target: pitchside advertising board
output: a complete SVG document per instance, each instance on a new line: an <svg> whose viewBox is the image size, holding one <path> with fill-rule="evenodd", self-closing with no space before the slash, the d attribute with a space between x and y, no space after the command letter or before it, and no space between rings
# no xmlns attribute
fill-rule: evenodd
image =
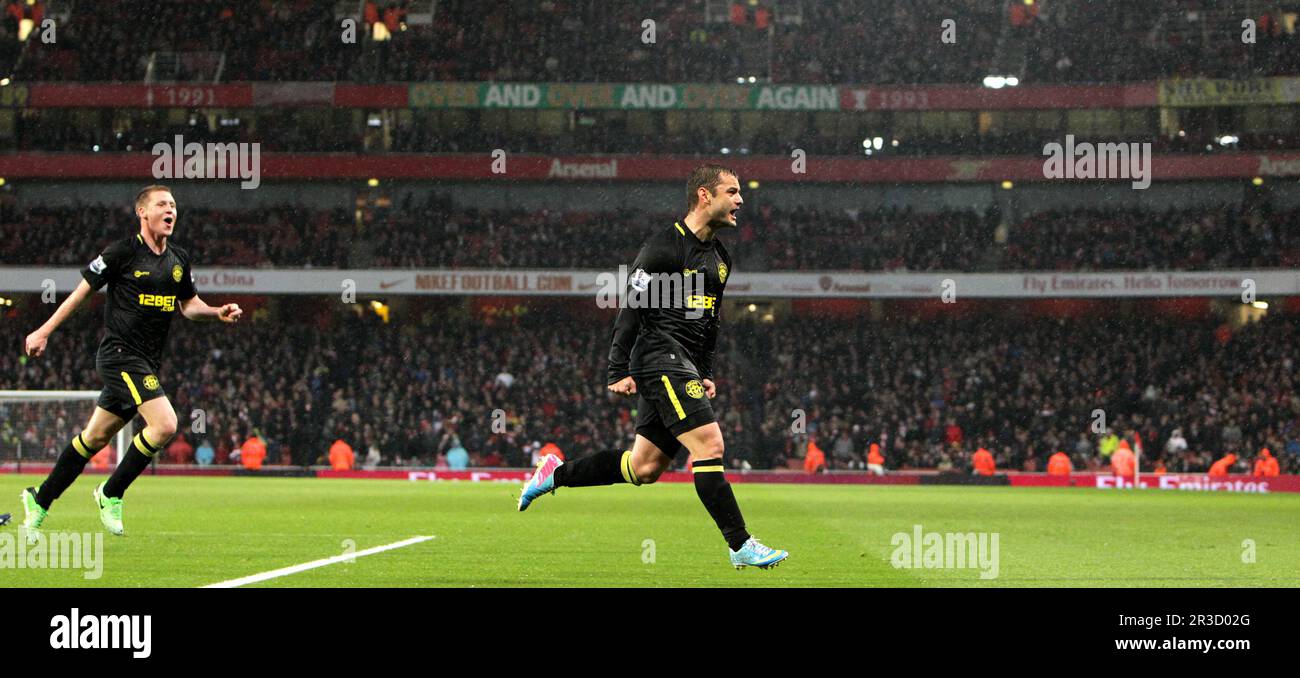
<svg viewBox="0 0 1300 678"><path fill-rule="evenodd" d="M955 273L748 273L741 271L728 281L727 295L733 298L904 298L924 299L997 298L1106 298L1211 297L1234 298L1300 295L1300 269L1247 271L959 274ZM238 268L196 268L194 280L200 293L279 294L449 295L458 296L489 295L584 296L608 299L612 308L626 285L627 270L411 269L329 269L295 270ZM42 293L53 284L56 291L72 291L81 279L77 268L0 267L0 290L12 293Z"/></svg>
<svg viewBox="0 0 1300 678"><path fill-rule="evenodd" d="M1255 493L1300 492L1300 476L1280 476L1269 478L1246 476L1211 477L1203 474L1170 474L1139 476L1136 480L1111 474L1083 473L1062 477L1031 473L998 474L990 484L1030 487L1066 487L1108 489L1143 489ZM728 475L733 482L834 484L927 484L921 480L937 477L929 474L897 474L882 476L849 473L809 474L781 472L733 472ZM420 481L522 482L532 473L524 471L477 471L473 472L423 471L355 471L345 472L319 471L320 477L347 477L351 478L374 477L377 472L384 478ZM660 482L693 482L691 473L668 472L661 476ZM967 484L958 481L938 484Z"/></svg>
<svg viewBox="0 0 1300 678"><path fill-rule="evenodd" d="M1009 485L1016 486L1080 487L1102 489L1143 489L1259 493L1288 492L1300 492L1300 476L1278 476L1269 478L1240 475L1213 477L1203 474L1182 474L1140 475L1137 479L1102 473L1082 473L1064 477L1035 474L1013 474L1008 476Z"/></svg>
<svg viewBox="0 0 1300 678"><path fill-rule="evenodd" d="M1084 472L1063 476L1011 471L987 477L964 474L902 471L880 476L862 473L842 472L810 474L793 471L735 471L728 474L729 481L740 483L871 485L994 485L1018 487L1067 487L1104 490L1127 489L1253 493L1300 492L1300 476L1283 476L1260 478L1244 475L1213 477L1203 474L1182 474L1142 475L1136 480L1107 473ZM388 469L341 471L295 467L266 467L258 471L249 471L237 466L207 466L160 465L154 472L159 475L180 476L239 476L339 478L425 482L494 482L516 484L526 481L533 472L519 469L490 469L461 471ZM666 483L693 482L693 474L686 472L666 472L658 480ZM23 464L24 473L44 474L53 469L50 464ZM15 472L13 465L0 465L0 474ZM89 470L93 475L101 471Z"/></svg>

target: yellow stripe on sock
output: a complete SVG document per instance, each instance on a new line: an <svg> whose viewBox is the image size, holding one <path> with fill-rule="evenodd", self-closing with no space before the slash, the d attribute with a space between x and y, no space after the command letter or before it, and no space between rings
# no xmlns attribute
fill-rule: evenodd
<svg viewBox="0 0 1300 678"><path fill-rule="evenodd" d="M127 385L136 405L142 404L142 401L137 389L127 372L123 371L121 375L124 381Z"/></svg>
<svg viewBox="0 0 1300 678"><path fill-rule="evenodd" d="M152 457L156 455L159 449L151 445L141 431L133 439L133 443L137 450L138 450L147 457Z"/></svg>
<svg viewBox="0 0 1300 678"><path fill-rule="evenodd" d="M679 419L685 419L686 415L667 375L661 375L661 378L669 396L670 400L674 407Z"/></svg>
<svg viewBox="0 0 1300 678"><path fill-rule="evenodd" d="M709 472L724 472L725 468L721 465L712 465L708 466L692 466L692 473Z"/></svg>
<svg viewBox="0 0 1300 678"><path fill-rule="evenodd" d="M625 481L634 485L640 485L641 483L635 473L631 463L632 451L624 451L621 460L620 468Z"/></svg>
<svg viewBox="0 0 1300 678"><path fill-rule="evenodd" d="M72 444L75 450L82 456L87 459L93 458L93 454L89 449L82 439L80 433L72 439Z"/></svg>

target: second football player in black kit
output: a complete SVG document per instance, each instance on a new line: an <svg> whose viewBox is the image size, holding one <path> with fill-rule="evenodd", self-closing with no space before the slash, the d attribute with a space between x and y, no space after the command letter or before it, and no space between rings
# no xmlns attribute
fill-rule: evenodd
<svg viewBox="0 0 1300 678"><path fill-rule="evenodd" d="M734 226L742 201L736 173L717 164L697 167L687 182L688 216L668 227L656 229L643 245L629 275L628 298L617 316L609 357L607 389L622 395L640 394L635 443L630 451L605 450L566 464L553 454L543 458L520 494L519 510L523 511L537 498L557 487L578 487L626 483L637 485L654 482L667 469L682 446L688 450L697 494L727 541L733 566L769 568L789 557L786 551L768 548L749 534L723 468L723 436L708 399L714 398L713 365L720 319L720 304L732 267L730 255L714 233Z"/></svg>

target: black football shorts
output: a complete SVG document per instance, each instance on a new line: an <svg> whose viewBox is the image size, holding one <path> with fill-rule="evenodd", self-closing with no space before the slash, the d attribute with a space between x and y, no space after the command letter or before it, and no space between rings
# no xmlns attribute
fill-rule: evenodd
<svg viewBox="0 0 1300 678"><path fill-rule="evenodd" d="M152 367L143 359L111 347L98 355L96 362L97 370L105 386L97 401L97 406L127 421L134 419L140 404L167 395Z"/></svg>
<svg viewBox="0 0 1300 678"><path fill-rule="evenodd" d="M636 432L646 438L670 458L675 457L681 446L677 436L699 427L717 421L700 379L690 376L659 374L634 378L640 398Z"/></svg>

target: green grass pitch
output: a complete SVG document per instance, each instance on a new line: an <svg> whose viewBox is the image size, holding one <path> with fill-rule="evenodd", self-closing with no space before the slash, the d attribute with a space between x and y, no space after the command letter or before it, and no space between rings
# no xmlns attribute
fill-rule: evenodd
<svg viewBox="0 0 1300 678"><path fill-rule="evenodd" d="M729 566L725 546L690 484L570 489L540 499L525 514L515 511L518 484L316 479L160 477L143 476L125 497L125 538L105 534L102 578L87 581L77 569L0 569L0 587L193 587L229 580L430 534L433 540L258 583L251 586L328 587L673 586L1024 587L1300 586L1300 495L1252 495L1204 492L1032 488L734 484L749 529L769 545L790 550L792 558L777 569L736 571ZM897 569L890 564L893 534L911 533L915 524L927 532L998 533L998 577L981 580L979 569ZM53 507L46 531L101 531L89 494L101 477L81 478ZM15 512L14 522L0 530L13 545L21 519L20 489L41 481L35 476L0 475L0 513Z"/></svg>

